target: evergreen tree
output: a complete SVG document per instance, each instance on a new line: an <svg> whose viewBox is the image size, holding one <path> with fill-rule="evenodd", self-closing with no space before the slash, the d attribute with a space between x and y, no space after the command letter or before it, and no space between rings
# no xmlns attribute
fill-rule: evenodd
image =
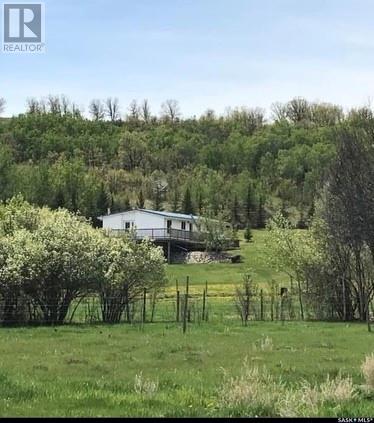
<svg viewBox="0 0 374 423"><path fill-rule="evenodd" d="M251 184L249 184L247 189L247 193L246 198L245 205L246 221L247 223L252 221L252 215L254 208L253 190Z"/></svg>
<svg viewBox="0 0 374 423"><path fill-rule="evenodd" d="M203 195L201 189L198 194L197 204L198 206L198 211L199 215L201 215L203 214L204 204Z"/></svg>
<svg viewBox="0 0 374 423"><path fill-rule="evenodd" d="M52 203L52 208L56 209L65 207L65 197L62 188L58 188L54 196Z"/></svg>
<svg viewBox="0 0 374 423"><path fill-rule="evenodd" d="M121 202L120 200L118 201L116 200L113 193L109 196L110 211L112 214L116 213L121 212L123 211L123 207Z"/></svg>
<svg viewBox="0 0 374 423"><path fill-rule="evenodd" d="M235 194L231 204L232 204L231 211L231 222L232 226L236 229L240 226L240 206L237 195Z"/></svg>
<svg viewBox="0 0 374 423"><path fill-rule="evenodd" d="M109 196L108 195L107 191L106 191L103 183L101 183L99 191L97 196L96 205L97 211L99 215L106 215L110 206Z"/></svg>
<svg viewBox="0 0 374 423"><path fill-rule="evenodd" d="M246 241L247 242L253 241L252 240L253 236L251 227L250 222L248 222L244 233L244 237Z"/></svg>
<svg viewBox="0 0 374 423"><path fill-rule="evenodd" d="M300 229L306 229L308 226L305 220L304 215L303 209L302 211L301 209L300 214L297 224L297 228Z"/></svg>
<svg viewBox="0 0 374 423"><path fill-rule="evenodd" d="M126 196L124 200L124 206L123 204L124 211L132 210L131 209L131 204L128 196Z"/></svg>
<svg viewBox="0 0 374 423"><path fill-rule="evenodd" d="M194 208L192 202L191 192L189 187L187 187L185 192L182 204L182 211L187 214L193 214L194 212Z"/></svg>
<svg viewBox="0 0 374 423"><path fill-rule="evenodd" d="M266 218L265 201L263 195L260 195L257 210L257 227L260 228L265 228L266 224Z"/></svg>
<svg viewBox="0 0 374 423"><path fill-rule="evenodd" d="M179 210L179 202L180 198L178 189L176 188L173 189L172 198L172 211L174 212L178 212Z"/></svg>
<svg viewBox="0 0 374 423"><path fill-rule="evenodd" d="M315 204L313 199L312 202L308 210L308 222L312 221L313 218L315 213Z"/></svg>
<svg viewBox="0 0 374 423"><path fill-rule="evenodd" d="M70 194L71 194L71 211L75 212L74 213L78 212L78 189L76 186L72 186Z"/></svg>
<svg viewBox="0 0 374 423"><path fill-rule="evenodd" d="M153 210L157 210L160 211L164 208L162 207L163 197L163 189L161 184L157 182L154 187L153 192L152 206Z"/></svg>
<svg viewBox="0 0 374 423"><path fill-rule="evenodd" d="M138 195L137 203L137 207L141 209L143 209L145 204L145 200L144 198L143 191L141 188Z"/></svg>

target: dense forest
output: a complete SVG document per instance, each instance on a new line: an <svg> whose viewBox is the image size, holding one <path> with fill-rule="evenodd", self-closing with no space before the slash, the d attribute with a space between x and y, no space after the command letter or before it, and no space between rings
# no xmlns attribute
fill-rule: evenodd
<svg viewBox="0 0 374 423"><path fill-rule="evenodd" d="M269 117L259 108L246 108L228 109L224 116L209 110L199 117L182 118L177 100L166 100L158 117L153 115L146 100L140 103L133 101L124 115L120 113L118 99L93 100L89 106L90 118L85 117L81 111L64 96L50 96L44 100L28 99L25 113L9 118L0 119L0 201L21 193L27 201L37 205L47 205L53 208L64 207L93 219L102 214L135 207L143 207L190 213L207 213L227 219L236 227L263 227L267 217L280 210L298 227L306 227L314 211L314 198L325 180L336 150L336 130L341 126L374 128L374 116L369 106L344 112L340 106L324 103L313 103L299 97L283 104L274 104ZM1 100L0 110L4 110L5 100Z"/></svg>

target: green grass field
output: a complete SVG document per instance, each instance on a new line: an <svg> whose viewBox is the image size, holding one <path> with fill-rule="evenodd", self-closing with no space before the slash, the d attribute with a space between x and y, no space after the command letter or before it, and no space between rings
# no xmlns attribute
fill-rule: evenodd
<svg viewBox="0 0 374 423"><path fill-rule="evenodd" d="M305 415L358 417L374 415L374 394L359 388L365 383L359 367L367 354L374 352L374 334L368 333L365 324L353 324L312 322L250 322L248 327L242 327L231 298L227 298L219 307L214 302L220 293L233 293L236 285L242 282L242 275L249 266L253 269L256 281L265 287L272 278L286 284L286 276L272 273L267 266L266 231L254 231L254 242L248 244L243 242L240 251L245 263L238 264L168 265L169 289L174 296L175 278L182 284L189 274L193 290L200 292L207 279L210 293L219 294L207 302L211 310L209 322L197 322L189 324L187 333L183 334L180 324L160 322L175 317L174 304L156 306L160 323L151 324L89 325L68 325L59 327L0 328L0 416L244 416ZM353 398L337 403L331 400L296 412L297 404L311 396L314 388L307 394L301 389L304 380L312 384L322 384L328 376L335 379L339 374L344 378L351 376L355 386ZM228 389L226 381L243 373L243 364L245 360L250 368L266 368L277 383L265 381L263 385L234 379ZM235 399L246 395L244 403L227 404L223 399L227 391ZM282 413L267 392L275 387L279 392L277 402L286 409ZM260 388L256 395L247 393L254 385ZM340 390L331 388L332 393Z"/></svg>
<svg viewBox="0 0 374 423"><path fill-rule="evenodd" d="M223 381L224 370L233 375L238 374L246 356L251 366L264 366L276 377L280 376L290 388L304 379L313 383L323 381L329 373L332 378L341 372L343 376L351 375L355 384L360 385L363 381L360 371L360 365L366 354L373 351L374 339L372 334L368 334L364 325L357 324L305 323L288 322L283 326L279 323L264 323L256 322L247 327L212 323L191 326L185 336L178 325L149 324L144 327L127 325L107 326L68 326L56 328L18 328L0 329L1 366L0 373L0 416L217 416L232 415L233 411L219 405L219 391ZM322 410L324 415L369 416L374 414L374 396L361 396L338 407L326 407ZM145 382L145 392L139 392L134 385L136 375ZM271 340L272 349L260 350L259 346L266 335ZM250 408L242 412L247 415L251 412ZM237 409L233 414L242 414Z"/></svg>
<svg viewBox="0 0 374 423"><path fill-rule="evenodd" d="M243 262L236 264L217 263L201 264L176 264L167 266L167 274L170 286L174 287L176 279L184 285L186 276L189 276L192 290L203 284L207 281L211 292L234 292L235 285L242 283L243 273L250 269L256 282L261 286L267 287L272 280L285 283L287 287L289 282L287 276L281 273L269 268L268 262L269 258L265 243L267 232L266 230L253 230L253 241L249 243L244 241L242 232L239 233L241 240L239 250L233 250L231 254L241 254Z"/></svg>

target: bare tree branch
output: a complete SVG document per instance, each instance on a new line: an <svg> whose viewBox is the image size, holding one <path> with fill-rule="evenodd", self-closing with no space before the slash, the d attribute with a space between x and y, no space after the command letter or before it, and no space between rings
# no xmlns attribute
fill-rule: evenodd
<svg viewBox="0 0 374 423"><path fill-rule="evenodd" d="M39 101L35 98L28 98L27 101L27 113L31 114L35 114L40 113L40 106Z"/></svg>
<svg viewBox="0 0 374 423"><path fill-rule="evenodd" d="M49 95L47 99L48 108L50 113L55 114L61 114L61 105L60 100L58 96Z"/></svg>
<svg viewBox="0 0 374 423"><path fill-rule="evenodd" d="M140 114L142 119L147 123L150 121L151 117L151 111L148 100L146 99L144 99L140 107Z"/></svg>
<svg viewBox="0 0 374 423"><path fill-rule="evenodd" d="M61 110L63 114L65 114L69 113L70 109L70 101L67 96L63 94L62 96L61 94Z"/></svg>
<svg viewBox="0 0 374 423"><path fill-rule="evenodd" d="M138 120L140 111L139 112L139 107L136 100L134 100L130 103L129 108L129 114L128 116L130 120Z"/></svg>
<svg viewBox="0 0 374 423"><path fill-rule="evenodd" d="M119 103L118 98L113 98L109 97L106 101L106 105L105 112L109 119L113 122L114 122L120 119L119 107Z"/></svg>
<svg viewBox="0 0 374 423"><path fill-rule="evenodd" d="M105 116L105 112L103 104L101 100L97 99L93 99L90 104L89 107L89 112L94 121L99 121L103 120Z"/></svg>
<svg viewBox="0 0 374 423"><path fill-rule="evenodd" d="M178 101L173 99L167 99L161 106L161 117L165 120L170 121L173 123L178 120L178 119L181 115L181 114Z"/></svg>

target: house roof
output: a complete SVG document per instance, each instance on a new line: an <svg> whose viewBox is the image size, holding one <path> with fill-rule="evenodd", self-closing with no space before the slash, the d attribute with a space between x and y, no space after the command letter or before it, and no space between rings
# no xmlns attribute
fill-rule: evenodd
<svg viewBox="0 0 374 423"><path fill-rule="evenodd" d="M122 212L114 213L109 215L103 216L99 216L98 219L102 221L104 217L106 217L125 214L125 213L133 211L138 211L146 213L159 215L168 218L176 219L191 220L197 220L200 218L199 216L172 212L163 211L159 211L144 209L135 208L135 209L130 210Z"/></svg>

